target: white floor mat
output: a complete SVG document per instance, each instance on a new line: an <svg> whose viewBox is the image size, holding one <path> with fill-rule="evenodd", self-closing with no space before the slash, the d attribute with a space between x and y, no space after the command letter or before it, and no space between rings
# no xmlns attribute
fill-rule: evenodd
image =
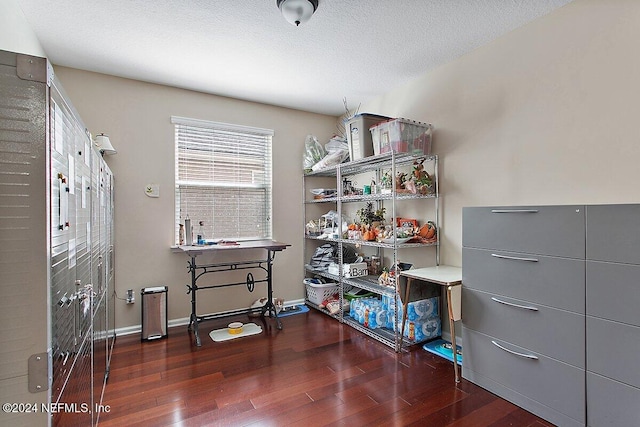
<svg viewBox="0 0 640 427"><path fill-rule="evenodd" d="M229 333L228 328L219 329L211 331L209 335L214 342L220 342L242 337L259 334L262 332L262 327L257 325L253 323L244 324L242 332L238 334L233 334Z"/></svg>

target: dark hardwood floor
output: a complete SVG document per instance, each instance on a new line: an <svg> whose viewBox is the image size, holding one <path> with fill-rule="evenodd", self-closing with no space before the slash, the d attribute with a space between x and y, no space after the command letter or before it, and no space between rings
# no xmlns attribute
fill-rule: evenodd
<svg viewBox="0 0 640 427"><path fill-rule="evenodd" d="M547 422L464 380L455 386L452 363L425 351L418 345L410 352L401 354L312 309L309 313L293 315L282 318L283 330L276 330L273 320L240 316L203 322L199 327L203 344L199 349L185 327L170 328L168 339L141 343L139 335L118 337L115 344L110 374L103 401L110 411L100 415L100 426L318 426L551 426ZM232 320L256 323L264 328L261 334L218 343L210 340L208 332L226 326Z"/></svg>

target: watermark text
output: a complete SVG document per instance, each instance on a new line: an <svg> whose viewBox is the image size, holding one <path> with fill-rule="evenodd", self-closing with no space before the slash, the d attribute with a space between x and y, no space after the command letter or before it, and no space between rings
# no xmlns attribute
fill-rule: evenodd
<svg viewBox="0 0 640 427"><path fill-rule="evenodd" d="M48 403L33 403L23 402L19 403L11 402L2 403L2 411L6 413L38 413L40 412L49 414L62 413L109 413L111 409L110 405L100 404L91 405L91 404L84 402L79 403L75 402L70 403L66 402Z"/></svg>

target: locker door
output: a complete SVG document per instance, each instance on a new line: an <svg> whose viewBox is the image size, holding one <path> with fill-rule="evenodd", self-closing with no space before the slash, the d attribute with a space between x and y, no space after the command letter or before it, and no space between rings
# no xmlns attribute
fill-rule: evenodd
<svg viewBox="0 0 640 427"><path fill-rule="evenodd" d="M2 225L0 229L0 401L5 402L28 402L40 404L49 402L51 390L44 377L41 391L31 392L28 359L35 354L40 354L47 358L50 341L49 309L48 305L50 266L49 241L49 189L45 184L50 179L47 125L48 88L45 82L18 78L17 61L21 55L0 50L0 216ZM40 413L13 413L0 411L0 425L47 425L47 415Z"/></svg>
<svg viewBox="0 0 640 427"><path fill-rule="evenodd" d="M51 290L53 382L52 401L58 402L69 378L74 361L90 326L87 317L83 315L83 303L80 298L81 285L76 285L76 273L77 257L75 216L76 189L75 151L73 116L58 93L52 87L50 103L51 175Z"/></svg>
<svg viewBox="0 0 640 427"><path fill-rule="evenodd" d="M90 153L87 149L89 138L83 126L56 89L52 86L51 101L52 217L52 296L52 312L54 320L52 330L54 355L53 360L53 389L52 402L57 403L79 402L91 405L93 401L93 333L92 320L96 296L94 284L92 280L91 215L90 191L91 165ZM92 414L67 412L53 414L53 425L91 425Z"/></svg>
<svg viewBox="0 0 640 427"><path fill-rule="evenodd" d="M97 231L98 241L94 248L98 250L97 265L97 277L95 287L97 295L93 309L93 339L94 359L93 372L94 384L93 393L94 403L101 403L103 386L106 378L108 357L107 324L107 311L106 307L107 293L107 275L109 268L109 259L107 251L108 244L106 240L108 225L106 217L107 205L106 166L100 154L94 150L93 154L98 160L99 165L97 202L98 214L95 218L97 222L94 227Z"/></svg>
<svg viewBox="0 0 640 427"><path fill-rule="evenodd" d="M107 173L106 188L106 216L105 220L107 245L106 266L106 292L105 296L106 312L107 351L107 372L112 348L115 341L115 303L116 301L114 289L115 283L115 263L114 240L114 178L110 169L105 164L105 169Z"/></svg>

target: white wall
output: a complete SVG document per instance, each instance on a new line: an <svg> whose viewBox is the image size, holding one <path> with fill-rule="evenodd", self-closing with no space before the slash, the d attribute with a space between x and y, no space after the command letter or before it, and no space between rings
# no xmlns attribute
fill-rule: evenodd
<svg viewBox="0 0 640 427"><path fill-rule="evenodd" d="M0 49L20 53L36 56L45 57L45 54L40 43L32 30L16 0L2 0L0 3Z"/></svg>
<svg viewBox="0 0 640 427"><path fill-rule="evenodd" d="M300 205L302 198L302 151L307 133L314 133L321 142L328 140L336 130L335 117L302 112L171 88L54 66L56 74L92 134L108 133L119 154L106 158L115 176L116 289L118 297L123 298L127 289L133 289L138 296L141 288L163 284L169 285L169 319L181 319L189 316L189 299L185 286L189 279L185 255L172 253L169 248L173 244L174 180L173 128L169 118L174 115L274 129L273 148L274 215L273 220L274 239L293 245L289 249L277 255L274 270L275 296L291 300L304 299L303 275L302 232L303 220ZM0 4L0 49L44 57L45 53L15 0L3 0ZM241 287L201 292L198 297L202 314L249 306L254 300L266 294L265 286L257 285L253 295ZM140 299L132 306L118 300L116 310L116 326L120 328L140 325ZM144 195L143 188L148 183L160 184L161 198L152 200ZM222 280L241 281L244 277L228 276ZM262 252L248 255L263 256Z"/></svg>
<svg viewBox="0 0 640 427"><path fill-rule="evenodd" d="M169 285L169 320L188 318L190 307L185 285L189 282L186 254L170 252L174 241L174 127L169 120L172 115L272 129L276 132L273 138L273 238L293 246L277 255L274 267L274 295L289 300L304 299L302 241L302 153L306 134L313 133L324 143L333 135L336 122L334 117L297 111L77 70L54 66L54 71L92 134L103 132L108 135L118 154L105 157L115 176L115 251L116 287L118 297L124 298L127 289L134 289L139 301L132 305L118 300L116 310L116 326L120 328L141 324L139 290L147 286ZM199 314L249 307L252 302L266 294L266 286L257 284L253 295L242 286L198 292ZM221 280L244 281L247 271L240 274L200 279L199 285L217 283ZM144 186L150 183L160 184L160 199L149 198L144 193ZM252 255L265 256L260 252Z"/></svg>
<svg viewBox="0 0 640 427"><path fill-rule="evenodd" d="M638 122L640 91L640 54L636 46L640 36L640 2L632 0L576 0L562 8L378 98L361 106L362 111L431 122L435 125L434 151L440 155L443 216L441 235L443 264L461 265L461 211L463 206L505 204L627 203L640 201L636 175L640 153ZM311 131L324 141L335 131L335 118L180 90L64 68L56 67L56 72L91 132L108 132L119 153L107 159L116 176L116 278L119 297L128 289L167 283L170 287L170 319L181 318L188 314L186 258L168 251L173 237L173 130L168 117L178 115L275 129L274 146L274 238L295 244L276 259L276 294L287 299L303 298L302 265L301 153L305 135ZM258 296L241 289L207 291L216 295L202 302L215 311L246 305ZM139 303L129 307L121 303L117 312L119 327L140 324ZM148 199L141 190L148 182L160 183L161 199Z"/></svg>
<svg viewBox="0 0 640 427"><path fill-rule="evenodd" d="M640 114L640 2L631 0L577 0L450 63L425 74L420 78L362 106L361 111L430 122L435 125L434 152L440 155L443 216L442 231L442 263L461 266L461 211L464 206L485 205L636 203L640 201L637 172L640 155L640 131L638 125Z"/></svg>

